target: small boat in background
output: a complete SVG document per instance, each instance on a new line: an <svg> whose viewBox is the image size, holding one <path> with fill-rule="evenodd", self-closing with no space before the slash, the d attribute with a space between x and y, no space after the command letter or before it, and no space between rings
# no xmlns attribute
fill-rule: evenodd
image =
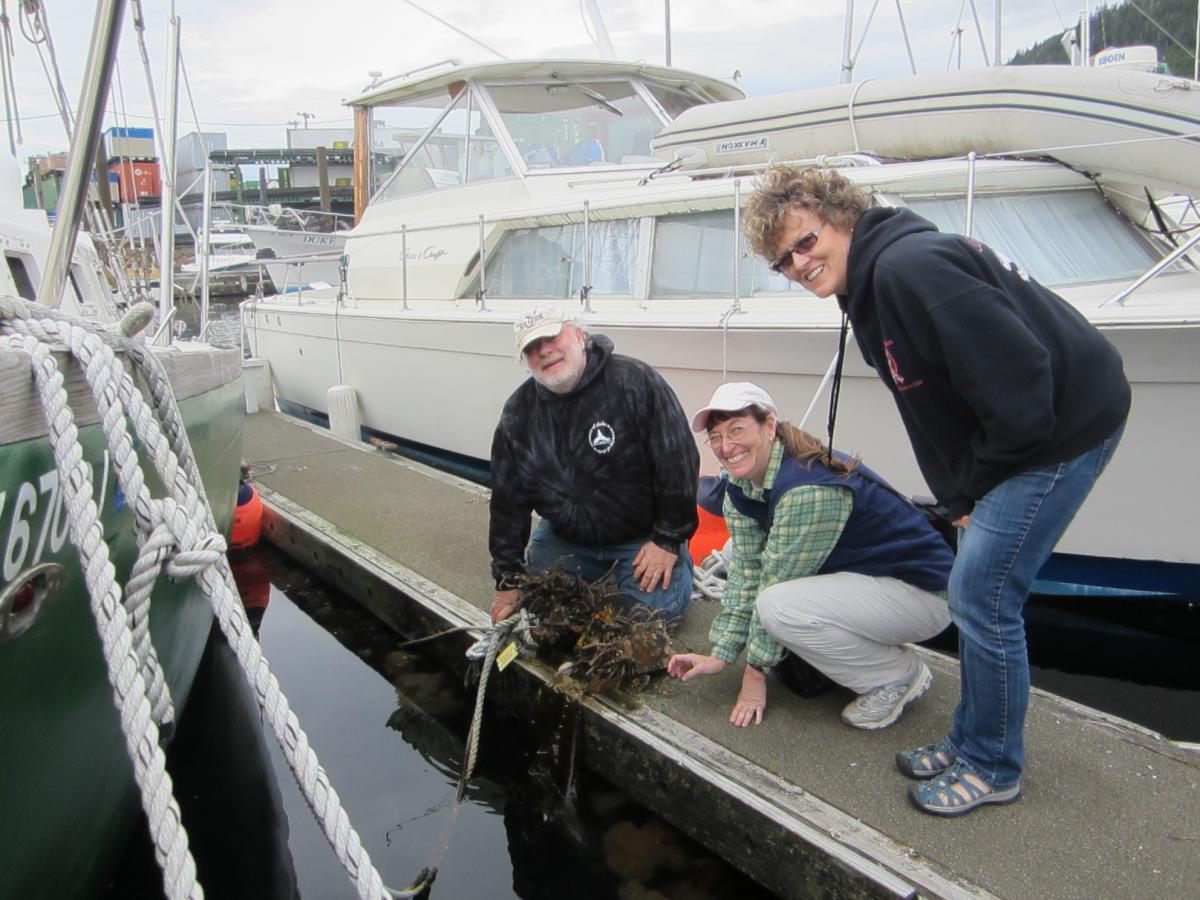
<svg viewBox="0 0 1200 900"><path fill-rule="evenodd" d="M256 263L256 247L247 234L240 232L213 232L209 238L210 249L207 264L209 296L235 296L244 297L255 292L257 286L267 278ZM186 294L197 297L200 293L201 266L197 258L179 265L179 276L175 283Z"/></svg>

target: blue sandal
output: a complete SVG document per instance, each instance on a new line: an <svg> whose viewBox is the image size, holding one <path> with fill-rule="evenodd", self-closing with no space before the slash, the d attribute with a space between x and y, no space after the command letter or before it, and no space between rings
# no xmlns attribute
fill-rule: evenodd
<svg viewBox="0 0 1200 900"><path fill-rule="evenodd" d="M911 785L908 790L909 799L918 809L931 814L948 817L963 815L984 804L1006 804L1016 801L1020 795L1020 784L1004 790L984 789L966 776L970 775L982 782L976 774L970 772L962 762L956 762L942 774L928 781Z"/></svg>
<svg viewBox="0 0 1200 900"><path fill-rule="evenodd" d="M936 743L923 746L912 750L898 751L895 756L895 763L900 772L910 778L920 780L930 779L942 774L956 761L957 751L946 737Z"/></svg>

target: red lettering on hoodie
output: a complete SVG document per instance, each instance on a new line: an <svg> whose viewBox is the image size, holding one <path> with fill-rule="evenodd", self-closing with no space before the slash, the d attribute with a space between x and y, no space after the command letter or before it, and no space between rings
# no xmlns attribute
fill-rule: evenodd
<svg viewBox="0 0 1200 900"><path fill-rule="evenodd" d="M914 381L910 381L901 373L900 368L891 349L894 344L894 340L885 340L882 345L886 356L891 377L898 391L902 393L919 387L923 385L923 379L918 379Z"/></svg>

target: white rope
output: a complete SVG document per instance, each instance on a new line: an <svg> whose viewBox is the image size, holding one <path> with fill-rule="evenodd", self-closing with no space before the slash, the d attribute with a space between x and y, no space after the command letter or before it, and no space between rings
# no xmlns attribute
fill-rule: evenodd
<svg viewBox="0 0 1200 900"><path fill-rule="evenodd" d="M150 645L146 617L150 589L162 568L173 578L195 577L214 608L216 619L250 682L305 797L361 898L383 900L412 895L414 887L395 892L387 888L364 848L253 635L225 557L225 542L216 527L164 368L142 339L131 340L45 307L14 298L0 297L0 342L30 356L62 483L71 537L78 548L124 734L169 898L202 896L159 743L158 722L169 723L171 713L162 672ZM139 548L123 605L103 536L103 531L62 378L49 347L54 344L65 345L81 363L98 408L119 481L134 510ZM160 500L150 495L127 429L131 426L169 494ZM148 405L112 348L123 348L146 382L153 402Z"/></svg>
<svg viewBox="0 0 1200 900"><path fill-rule="evenodd" d="M504 640L522 626L528 632L529 622L526 611L522 610L517 614L497 623L467 652L468 658L477 659L482 648L483 661L472 720L469 730L464 767L459 781L456 802L461 803L474 770L478 753L485 695L491 671Z"/></svg>
<svg viewBox="0 0 1200 900"><path fill-rule="evenodd" d="M696 601L701 600L721 601L728 573L728 566L732 551L731 542L727 541L723 548L713 550L693 571L693 588L690 600Z"/></svg>

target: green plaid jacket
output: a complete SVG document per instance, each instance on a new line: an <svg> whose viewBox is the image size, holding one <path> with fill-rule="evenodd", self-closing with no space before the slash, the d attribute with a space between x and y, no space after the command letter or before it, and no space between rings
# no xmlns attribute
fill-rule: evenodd
<svg viewBox="0 0 1200 900"><path fill-rule="evenodd" d="M767 668L780 662L785 650L761 627L754 605L760 591L778 582L797 579L817 573L841 535L853 507L853 491L839 486L806 485L793 488L778 500L769 537L754 520L738 512L726 497L723 512L732 540L732 558L722 601L722 610L713 621L709 634L713 656L733 664L745 647L748 664ZM777 440L772 450L762 489L757 489L747 480L731 479L751 499L762 500L764 490L772 489L784 454L783 444Z"/></svg>

